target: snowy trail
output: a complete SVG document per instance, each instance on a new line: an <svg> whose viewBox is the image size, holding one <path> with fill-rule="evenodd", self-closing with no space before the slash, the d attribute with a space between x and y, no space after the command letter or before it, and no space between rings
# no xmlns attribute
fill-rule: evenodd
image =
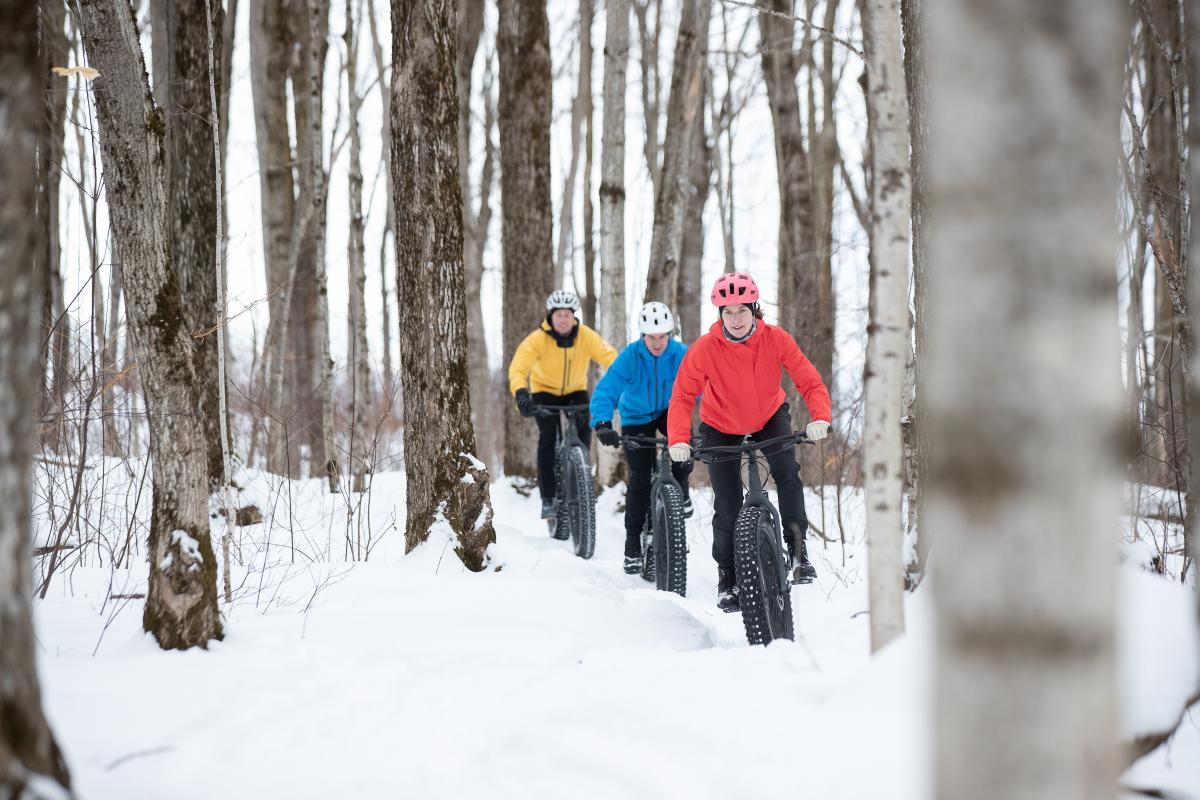
<svg viewBox="0 0 1200 800"><path fill-rule="evenodd" d="M99 613L110 577L107 570L79 568L37 609L46 705L83 798L329 797L700 798L810 796L824 798L928 797L932 740L928 717L931 618L924 592L908 599L909 635L872 661L868 656L864 553L858 541L845 551L813 545L819 582L793 590L799 637L764 648L747 647L740 617L716 611L708 495L697 492L697 515L689 524L689 591L686 599L660 592L620 569L623 533L616 491L599 499L597 554L586 563L546 535L536 504L500 482L494 486L500 572L467 574L445 543L433 541L402 559L402 539L390 532L367 563L284 566L249 577L238 601L227 611L227 638L206 652L162 653L140 630L140 604L135 600L114 618L92 657L109 615ZM326 501L298 494L297 513L311 522L310 541L330 510ZM377 476L376 491L403 507L402 476ZM853 521L861 511L856 498L846 510ZM810 494L809 509L816 518L819 500Z"/></svg>

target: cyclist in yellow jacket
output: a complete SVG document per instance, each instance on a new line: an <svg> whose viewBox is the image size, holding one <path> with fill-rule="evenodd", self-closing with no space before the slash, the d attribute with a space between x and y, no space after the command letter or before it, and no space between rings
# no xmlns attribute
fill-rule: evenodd
<svg viewBox="0 0 1200 800"><path fill-rule="evenodd" d="M510 390L522 415L531 417L534 405L571 405L588 403L587 372L590 362L595 361L606 369L617 357L616 350L594 330L578 321L581 304L573 291L559 290L552 293L546 301L547 314L539 328L527 336L516 349L508 371ZM538 481L542 504L542 519L555 517L556 477L554 467L555 450L559 434L559 418L553 417L536 417L539 430L537 457ZM590 447L591 433L589 415L585 412L575 416L577 432L585 447Z"/></svg>

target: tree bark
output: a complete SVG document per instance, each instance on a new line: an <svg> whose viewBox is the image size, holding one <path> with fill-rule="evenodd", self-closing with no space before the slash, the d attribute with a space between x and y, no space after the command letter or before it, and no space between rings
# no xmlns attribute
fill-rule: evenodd
<svg viewBox="0 0 1200 800"><path fill-rule="evenodd" d="M66 66L69 47L64 27L66 6L61 0L39 0L40 20L38 26L40 57L40 72L44 102L40 117L43 122L37 164L38 174L37 217L42 226L39 244L43 250L40 259L42 269L40 287L42 319L41 340L45 342L42 349L39 385L40 413L42 420L42 440L53 453L58 451L61 430L70 350L69 321L65 316L61 266L60 221L60 180L64 151L66 103L66 81L50 72L52 66ZM51 373L54 381L46 384Z"/></svg>
<svg viewBox="0 0 1200 800"><path fill-rule="evenodd" d="M924 430L924 404L917 388L923 383L921 374L925 367L927 290L926 276L929 224L927 205L926 144L929 135L928 106L928 84L923 6L925 0L901 0L901 12L904 40L904 66L909 112L910 144L912 260L912 346L911 361L902 411L902 432L904 448L904 469L908 500L906 527L914 542L915 561L906 565L906 583L914 589L924 577L931 543L918 526L927 448Z"/></svg>
<svg viewBox="0 0 1200 800"><path fill-rule="evenodd" d="M455 15L454 0L392 0L392 59L402 80L394 80L391 105L393 139L392 154L398 283L405 283L405 313L401 318L401 358L405 397L405 447L408 507L406 541L408 551L426 540L435 526L448 526L457 543L456 552L468 568L478 572L487 565L487 546L495 541L487 469L475 456L467 369L461 190L458 169Z"/></svg>
<svg viewBox="0 0 1200 800"><path fill-rule="evenodd" d="M1200 330L1200 275L1196 274L1200 259L1200 212L1194 200L1189 207L1188 229L1190 230L1187 284L1189 292L1189 322L1192 330ZM1187 53L1188 85L1192 92L1200 91L1200 0L1187 0L1185 8ZM1192 469L1188 476L1189 518L1185 531L1190 543L1193 576L1200 576L1200 538L1197 532L1196 499L1200 494L1200 470ZM1193 192L1200 183L1200 104L1193 93L1189 106L1188 147L1190 155L1188 162L1188 180ZM1200 420L1200 367L1193 350L1191 367L1188 373L1188 413L1191 420ZM1190 453L1200 453L1200 424L1192 424L1189 429ZM1195 580L1197 591L1197 609L1200 613L1200 577Z"/></svg>
<svg viewBox="0 0 1200 800"><path fill-rule="evenodd" d="M553 289L552 209L550 191L550 127L552 86L548 21L545 0L500 0L497 42L500 75L499 112L504 279L503 294L504 324L504 364L510 362L518 344L544 318L545 299ZM533 427L517 413L512 403L506 403L504 474L531 479L536 473Z"/></svg>
<svg viewBox="0 0 1200 800"><path fill-rule="evenodd" d="M371 470L367 441L367 416L371 408L370 381L370 363L366 327L364 219L362 209L362 191L363 183L359 118L362 99L357 90L357 40L352 0L347 0L345 11L346 74L349 115L348 123L350 144L348 186L350 216L347 259L347 269L349 300L348 340L349 344L348 364L352 381L351 404L350 470L352 477L352 491L361 492L365 487L364 476Z"/></svg>
<svg viewBox="0 0 1200 800"><path fill-rule="evenodd" d="M604 48L603 111L601 146L600 229L601 294L599 332L607 342L622 342L628 337L626 317L624 233L625 107L626 79L629 44L629 0L608 0L606 7L606 39Z"/></svg>
<svg viewBox="0 0 1200 800"><path fill-rule="evenodd" d="M10 2L0 8L0 25L7 32L0 62L5 80L0 81L0 182L5 188L0 200L0 311L0 643L0 796L42 798L70 792L70 774L41 707L41 693L36 667L37 648L32 619L32 524L34 413L38 383L29 378L46 365L40 359L43 278L51 249L45 239L49 231L50 207L37 201L46 187L45 174L39 175L39 149L46 149L53 126L47 124L44 59L48 52L39 53L38 3ZM61 15L56 29L46 34L61 33ZM49 14L45 24L55 24Z"/></svg>
<svg viewBox="0 0 1200 800"><path fill-rule="evenodd" d="M873 184L868 340L864 378L865 407L864 436L865 502L867 509L871 648L875 652L904 632L901 500L903 484L900 415L908 329L908 276L910 205L909 124L902 63L899 0L866 0L863 4L864 49L868 78L867 111L875 180Z"/></svg>
<svg viewBox="0 0 1200 800"><path fill-rule="evenodd" d="M675 306L684 224L689 192L690 164L697 121L702 119L702 79L711 7L707 0L684 0L675 51L667 114L667 137L664 143L662 172L657 188L648 272L644 300L663 302L671 307Z"/></svg>
<svg viewBox="0 0 1200 800"><path fill-rule="evenodd" d="M193 360L194 352L184 310L185 299L173 266L166 184L166 124L151 95L129 0L81 0L83 40L89 61L101 74L94 87L105 175L117 252L124 265L127 313L136 352L149 420L153 474L153 502L149 538L150 575L143 624L164 649L187 649L222 637L216 598L216 563L209 533L206 443Z"/></svg>
<svg viewBox="0 0 1200 800"><path fill-rule="evenodd" d="M1078 0L1049 4L1034 0L964 5L953 0L930 0L928 7L930 128L930 214L928 371L923 375L930 444L924 528L937 543L936 790L938 798L1097 798L1115 794L1114 537L1121 500L1119 358L1112 318L1117 299L1112 168L1121 154L1113 113L1120 108L1121 3ZM1013 581L1013 563L1021 564L1019 583Z"/></svg>
<svg viewBox="0 0 1200 800"><path fill-rule="evenodd" d="M270 320L263 348L262 373L259 383L264 396L268 416L267 469L277 474L288 474L286 411L283 406L282 386L287 342L287 319L290 301L292 232L296 214L287 100L287 86L291 36L288 16L282 0L250 0L250 62L259 165L261 204L269 316Z"/></svg>
<svg viewBox="0 0 1200 800"><path fill-rule="evenodd" d="M595 0L581 0L580 9L581 18L580 95L583 106L582 110L584 135L583 150L584 166L582 180L582 232L584 283L582 302L583 315L590 325L596 325L595 240L594 205L592 191L592 179L594 167L594 113L592 76L593 72L593 25L595 13ZM592 375L597 373L593 364Z"/></svg>
<svg viewBox="0 0 1200 800"><path fill-rule="evenodd" d="M688 191L681 248L681 258L676 291L676 302L672 309L676 316L684 343L694 342L703 332L702 313L703 309L701 283L705 231L704 212L712 180L713 153L705 125L706 98L712 90L708 72L702 65L702 91L699 110L691 140L692 153L689 162Z"/></svg>
<svg viewBox="0 0 1200 800"><path fill-rule="evenodd" d="M661 39L661 3L654 0L633 0L633 9L638 22L640 48L641 92L644 128L644 141L643 152L651 182L652 190L657 198L661 173L659 154L659 124L662 82L659 55L659 46ZM649 18L652 7L655 17L652 29Z"/></svg>
<svg viewBox="0 0 1200 800"><path fill-rule="evenodd" d="M383 393L385 397L384 406L390 408L390 396L394 392L395 382L391 347L392 329L390 321L388 266L386 255L387 241L394 231L393 207L390 201L387 205L385 224L380 246L381 304ZM376 24L373 0L367 0L368 24L381 95L385 103L390 101L390 84L386 72L389 66L384 60L382 45ZM393 197L390 164L390 114L384 113L382 117L382 156L386 179L387 197Z"/></svg>
<svg viewBox="0 0 1200 800"><path fill-rule="evenodd" d="M179 3L168 0L151 0L155 100L165 119L166 172L172 260L179 280L186 326L192 337L209 481L214 487L221 483L223 472L220 427L217 336L216 327L219 323L216 278L216 171L212 129L209 120L207 19L203 2ZM223 15L214 7L214 26L220 28Z"/></svg>

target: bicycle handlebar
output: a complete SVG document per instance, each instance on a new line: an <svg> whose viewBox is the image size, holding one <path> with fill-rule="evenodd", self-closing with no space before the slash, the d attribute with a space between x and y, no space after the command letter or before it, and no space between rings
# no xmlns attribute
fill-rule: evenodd
<svg viewBox="0 0 1200 800"><path fill-rule="evenodd" d="M760 441L751 441L736 445L692 446L692 457L705 463L710 463L730 459L735 456L740 458L742 454L757 450L765 452L766 448L775 445L787 443L797 444L815 444L813 440L808 439L804 431L798 431L787 435Z"/></svg>
<svg viewBox="0 0 1200 800"><path fill-rule="evenodd" d="M534 415L543 417L556 416L560 413L564 412L570 414L578 413L590 410L590 404L585 403L583 404L577 404L561 406L542 404L536 404L531 407Z"/></svg>
<svg viewBox="0 0 1200 800"><path fill-rule="evenodd" d="M634 449L652 449L661 446L668 446L668 441L665 437L642 436L626 434L622 434L621 438L624 443L630 446Z"/></svg>

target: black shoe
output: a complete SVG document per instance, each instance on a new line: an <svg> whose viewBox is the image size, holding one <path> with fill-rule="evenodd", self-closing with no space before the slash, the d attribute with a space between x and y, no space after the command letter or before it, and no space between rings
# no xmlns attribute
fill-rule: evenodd
<svg viewBox="0 0 1200 800"><path fill-rule="evenodd" d="M792 545L787 545L787 564L792 584L810 584L816 579L816 570L808 559L806 546L802 543L799 554L795 553Z"/></svg>
<svg viewBox="0 0 1200 800"><path fill-rule="evenodd" d="M624 573L632 575L637 574L641 571L643 563L642 557L640 556L624 556Z"/></svg>
<svg viewBox="0 0 1200 800"><path fill-rule="evenodd" d="M557 516L555 499L551 498L542 498L541 517L543 519L552 519Z"/></svg>
<svg viewBox="0 0 1200 800"><path fill-rule="evenodd" d="M693 517L694 507L690 497L685 497L683 504L683 515L685 519Z"/></svg>
<svg viewBox="0 0 1200 800"><path fill-rule="evenodd" d="M735 574L733 568L722 568L718 567L718 601L717 605L719 609L727 613L740 611L740 603Z"/></svg>

